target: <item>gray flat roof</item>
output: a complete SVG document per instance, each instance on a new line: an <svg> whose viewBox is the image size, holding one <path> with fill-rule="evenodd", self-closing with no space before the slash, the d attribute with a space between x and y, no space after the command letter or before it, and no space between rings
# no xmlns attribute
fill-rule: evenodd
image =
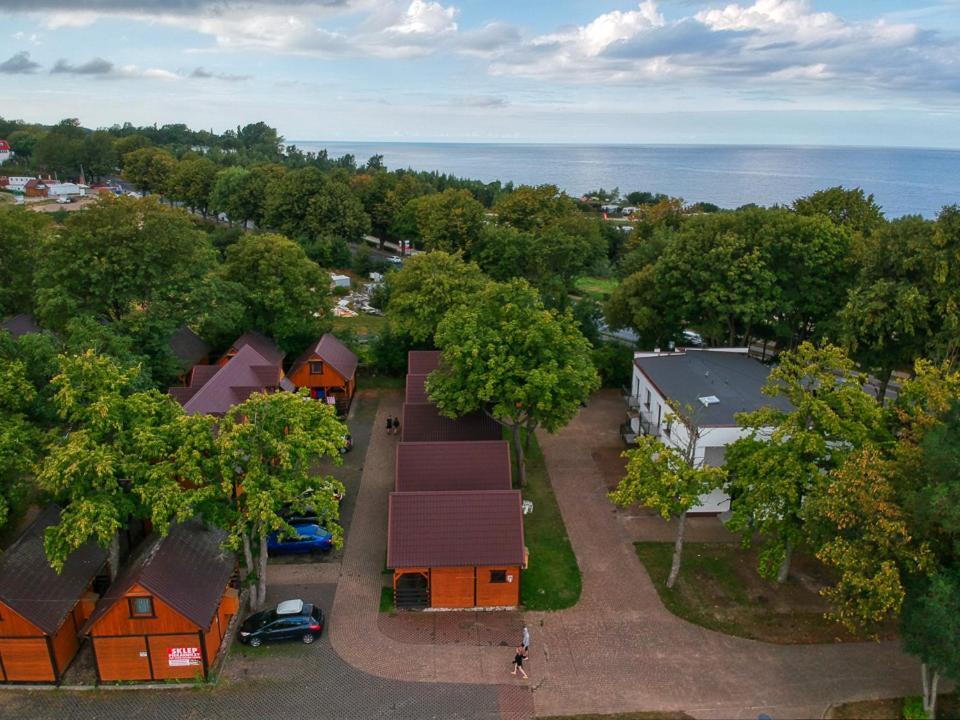
<svg viewBox="0 0 960 720"><path fill-rule="evenodd" d="M732 426L737 424L735 418L736 413L753 411L765 406L771 406L788 412L793 407L783 396L771 397L760 392L766 383L771 368L742 353L689 350L682 352L635 358L634 362L666 399L674 401L683 407L689 404L698 411L699 424L707 426ZM714 395L720 402L705 407L698 398Z"/></svg>

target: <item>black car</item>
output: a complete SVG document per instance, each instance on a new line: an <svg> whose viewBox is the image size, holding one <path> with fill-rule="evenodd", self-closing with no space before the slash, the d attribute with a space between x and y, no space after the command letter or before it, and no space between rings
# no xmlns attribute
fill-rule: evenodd
<svg viewBox="0 0 960 720"><path fill-rule="evenodd" d="M323 611L315 605L298 600L290 600L279 603L276 608L257 613L247 618L240 627L239 642L255 647L267 642L299 640L306 644L310 644L323 633L324 621Z"/></svg>
<svg viewBox="0 0 960 720"><path fill-rule="evenodd" d="M323 525L330 518L320 517L312 505L306 504L301 510L294 510L290 504L285 504L279 513L280 517L286 522L291 525L300 524L314 524ZM335 493L334 498L338 504L342 504L343 498L343 493ZM303 493L301 497L308 501L313 492L311 489Z"/></svg>

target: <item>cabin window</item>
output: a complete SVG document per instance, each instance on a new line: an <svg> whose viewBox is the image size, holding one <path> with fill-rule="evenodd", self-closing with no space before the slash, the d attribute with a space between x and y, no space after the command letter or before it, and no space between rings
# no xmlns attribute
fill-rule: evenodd
<svg viewBox="0 0 960 720"><path fill-rule="evenodd" d="M506 570L490 570L490 583L494 584L507 583L507 574Z"/></svg>
<svg viewBox="0 0 960 720"><path fill-rule="evenodd" d="M324 370L324 363L321 361L311 361L309 364L310 370L310 374L315 375L323 374Z"/></svg>
<svg viewBox="0 0 960 720"><path fill-rule="evenodd" d="M145 597L133 597L129 598L130 613L131 617L153 617L154 613L152 597L147 596Z"/></svg>

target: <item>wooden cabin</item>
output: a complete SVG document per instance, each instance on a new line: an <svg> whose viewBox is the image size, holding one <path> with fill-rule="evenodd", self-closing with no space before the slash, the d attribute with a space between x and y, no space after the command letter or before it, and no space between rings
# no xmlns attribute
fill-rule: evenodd
<svg viewBox="0 0 960 720"><path fill-rule="evenodd" d="M145 541L139 554L124 568L97 605L81 632L92 639L98 681L144 681L205 678L214 662L231 619L238 612L238 594L231 582L236 566L235 558L220 547L227 535L221 529L207 528L193 520L173 526L166 537L154 536Z"/></svg>
<svg viewBox="0 0 960 720"><path fill-rule="evenodd" d="M179 372L178 378L181 384L186 384L192 368L197 365L208 363L210 358L211 348L207 343L192 330L185 325L175 330L168 343L169 349L177 364Z"/></svg>
<svg viewBox="0 0 960 720"><path fill-rule="evenodd" d="M400 492L471 490L508 490L512 488L510 451L506 441L461 442L402 442L397 446L395 491Z"/></svg>
<svg viewBox="0 0 960 720"><path fill-rule="evenodd" d="M316 343L307 348L289 369L288 377L297 388L308 388L315 399L327 401L333 400L338 412L342 414L346 413L350 406L356 389L356 372L358 364L358 357L344 345L333 334L327 333Z"/></svg>
<svg viewBox="0 0 960 720"><path fill-rule="evenodd" d="M408 365L407 372L411 374L428 374L439 367L441 356L441 352L437 350L412 350L408 352Z"/></svg>
<svg viewBox="0 0 960 720"><path fill-rule="evenodd" d="M94 579L105 570L106 552L93 543L84 545L69 557L61 573L57 574L50 566L44 550L43 542L46 529L59 523L60 509L52 505L41 512L25 531L0 557L0 683L59 683L79 648L78 631L92 612L98 596L93 593Z"/></svg>
<svg viewBox="0 0 960 720"><path fill-rule="evenodd" d="M227 350L217 363L220 367L225 365L246 346L250 346L270 364L281 365L285 354L280 350L272 339L255 330L250 330L241 335Z"/></svg>
<svg viewBox="0 0 960 720"><path fill-rule="evenodd" d="M431 404L404 404L401 423L401 437L404 442L471 441L489 441L502 439L503 433L501 426L494 420L482 412L475 412L453 419L444 416Z"/></svg>
<svg viewBox="0 0 960 720"><path fill-rule="evenodd" d="M519 605L520 569L526 565L520 491L484 491L393 492L389 497L387 568L392 569L395 605L402 608L474 608L513 607Z"/></svg>

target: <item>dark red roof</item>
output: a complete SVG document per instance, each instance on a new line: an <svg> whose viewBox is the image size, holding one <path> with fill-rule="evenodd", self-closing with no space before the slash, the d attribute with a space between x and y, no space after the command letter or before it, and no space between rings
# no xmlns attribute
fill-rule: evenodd
<svg viewBox="0 0 960 720"><path fill-rule="evenodd" d="M196 519L172 526L165 537L153 535L145 541L139 554L125 566L99 602L90 618L81 630L81 634L88 634L98 620L135 585L141 585L204 631L208 630L236 564L234 557L221 547L228 534L220 528L207 528Z"/></svg>
<svg viewBox="0 0 960 720"><path fill-rule="evenodd" d="M280 385L282 372L279 357L275 362L271 362L257 351L252 344L244 344L236 355L221 367L213 366L196 366L191 373L190 384L185 388L171 388L169 393L181 403L188 414L200 414L223 415L234 405L241 403L254 393L274 390Z"/></svg>
<svg viewBox="0 0 960 720"><path fill-rule="evenodd" d="M97 574L102 570L106 561L106 552L93 542L86 543L68 558L60 575L50 567L43 545L46 528L59 524L61 510L53 504L42 511L23 533L0 557L0 601L47 634L55 634Z"/></svg>
<svg viewBox="0 0 960 720"><path fill-rule="evenodd" d="M346 380L350 380L354 378L358 362L357 356L344 345L340 340L330 333L325 333L317 343L308 347L294 363L289 374L293 375L296 371L315 356L327 363Z"/></svg>
<svg viewBox="0 0 960 720"><path fill-rule="evenodd" d="M407 374L406 379L405 402L409 404L416 404L429 403L430 400L425 387L425 382L429 374Z"/></svg>
<svg viewBox="0 0 960 720"><path fill-rule="evenodd" d="M191 329L186 326L182 326L174 332L168 344L171 351L177 359L182 370L186 371L209 356L212 348Z"/></svg>
<svg viewBox="0 0 960 720"><path fill-rule="evenodd" d="M502 491L452 491L391 493L389 501L387 568L504 565L521 566L524 560L524 539L520 491L506 490Z"/></svg>
<svg viewBox="0 0 960 720"><path fill-rule="evenodd" d="M440 351L414 350L408 351L408 365L407 372L413 374L427 374L438 368L440 361L441 355Z"/></svg>
<svg viewBox="0 0 960 720"><path fill-rule="evenodd" d="M502 440L502 429L498 423L486 415L480 412L471 413L456 419L451 419L441 415L432 404L404 404L401 429L403 442L469 441Z"/></svg>
<svg viewBox="0 0 960 720"><path fill-rule="evenodd" d="M40 332L40 328L37 325L33 316L28 314L19 314L5 320L0 324L0 328L9 332L15 340L27 334L36 333Z"/></svg>
<svg viewBox="0 0 960 720"><path fill-rule="evenodd" d="M271 364L280 364L286 355L278 348L273 340L259 332L251 329L239 337L232 345L232 349L238 352L246 345L250 345Z"/></svg>
<svg viewBox="0 0 960 720"><path fill-rule="evenodd" d="M482 441L478 442L401 442L398 446L396 462L396 492L455 490L511 490L511 464L508 443L504 441Z"/></svg>

